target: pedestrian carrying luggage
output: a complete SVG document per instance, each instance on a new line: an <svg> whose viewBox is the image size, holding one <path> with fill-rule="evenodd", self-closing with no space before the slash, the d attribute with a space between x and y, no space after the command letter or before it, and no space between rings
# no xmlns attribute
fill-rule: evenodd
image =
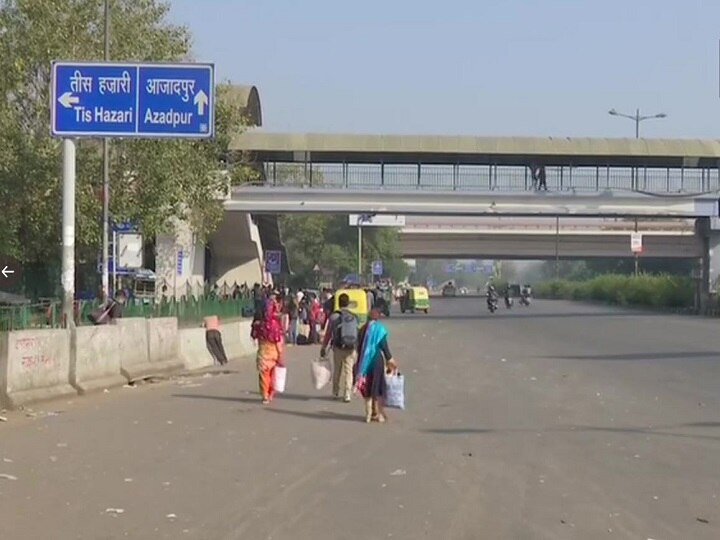
<svg viewBox="0 0 720 540"><path fill-rule="evenodd" d="M391 408L395 408L405 410L404 382L404 376L398 371L385 374L386 382L386 387L387 393L385 401L385 405Z"/></svg>
<svg viewBox="0 0 720 540"><path fill-rule="evenodd" d="M337 327L334 346L341 349L351 350L357 348L359 320L353 313L346 309L342 309L339 313L340 318Z"/></svg>
<svg viewBox="0 0 720 540"><path fill-rule="evenodd" d="M283 366L277 366L273 369L272 384L273 390L278 393L282 393L285 391L287 375L287 368Z"/></svg>
<svg viewBox="0 0 720 540"><path fill-rule="evenodd" d="M316 390L320 390L326 386L330 381L332 377L332 363L328 358L321 358L313 360L311 367L311 372L313 385Z"/></svg>

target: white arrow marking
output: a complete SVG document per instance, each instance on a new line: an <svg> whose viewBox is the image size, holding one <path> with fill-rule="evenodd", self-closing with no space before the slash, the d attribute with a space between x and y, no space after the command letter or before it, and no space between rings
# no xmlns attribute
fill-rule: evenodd
<svg viewBox="0 0 720 540"><path fill-rule="evenodd" d="M209 100L207 94L206 95L202 89L195 95L193 103L197 105L198 113L202 117L205 113L205 108L208 104Z"/></svg>
<svg viewBox="0 0 720 540"><path fill-rule="evenodd" d="M70 108L71 106L79 104L79 97L73 96L71 92L67 92L62 94L58 100L61 105L66 108Z"/></svg>
<svg viewBox="0 0 720 540"><path fill-rule="evenodd" d="M8 274L13 274L14 272L13 270L9 270L7 266L5 266L2 270L1 272L4 277L7 278L8 276Z"/></svg>

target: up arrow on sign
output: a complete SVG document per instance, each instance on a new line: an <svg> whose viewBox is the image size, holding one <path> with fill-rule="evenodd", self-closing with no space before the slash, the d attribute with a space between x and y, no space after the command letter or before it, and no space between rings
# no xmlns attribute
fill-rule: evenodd
<svg viewBox="0 0 720 540"><path fill-rule="evenodd" d="M208 104L208 97L203 90L200 90L194 98L194 104L197 105L198 114L202 117L205 113L205 108Z"/></svg>

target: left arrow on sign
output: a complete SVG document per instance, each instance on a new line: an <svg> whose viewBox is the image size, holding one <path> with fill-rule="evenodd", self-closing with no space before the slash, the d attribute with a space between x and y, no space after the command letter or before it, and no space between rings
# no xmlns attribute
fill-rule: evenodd
<svg viewBox="0 0 720 540"><path fill-rule="evenodd" d="M13 274L14 272L14 270L9 270L7 266L5 266L2 270L1 272L4 277L7 278L8 276L8 274Z"/></svg>
<svg viewBox="0 0 720 540"><path fill-rule="evenodd" d="M66 92L62 94L58 100L61 105L66 108L69 108L73 106L79 104L79 97L73 96L71 92Z"/></svg>
<svg viewBox="0 0 720 540"><path fill-rule="evenodd" d="M205 113L205 107L208 105L209 101L207 94L201 89L195 96L193 102L197 106L198 114L202 117Z"/></svg>

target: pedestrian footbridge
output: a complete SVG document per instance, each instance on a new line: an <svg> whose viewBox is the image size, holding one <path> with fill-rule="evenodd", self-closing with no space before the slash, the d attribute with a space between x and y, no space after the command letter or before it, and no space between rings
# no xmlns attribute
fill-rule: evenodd
<svg viewBox="0 0 720 540"><path fill-rule="evenodd" d="M422 216L408 216L400 232L400 242L403 256L409 258L571 259L586 258L620 258L633 256L630 241L633 231L641 232L643 240L643 258L675 258L698 259L703 256L703 240L696 233L695 220L673 220L577 218L537 218L480 217L470 218Z"/></svg>

